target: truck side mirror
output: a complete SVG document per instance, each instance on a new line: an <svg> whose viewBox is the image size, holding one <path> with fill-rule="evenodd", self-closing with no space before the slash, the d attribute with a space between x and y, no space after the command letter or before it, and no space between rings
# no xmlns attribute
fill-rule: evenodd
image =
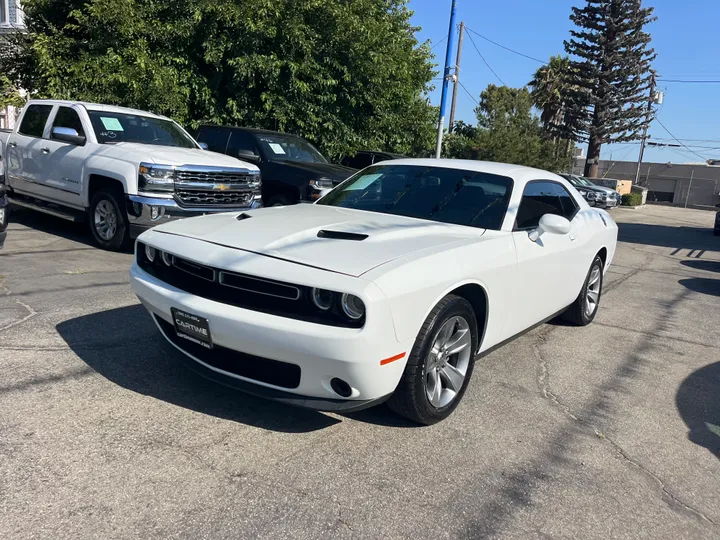
<svg viewBox="0 0 720 540"><path fill-rule="evenodd" d="M72 128L60 127L53 127L51 131L51 138L72 144L76 145L81 146L85 145L86 141L86 137L80 136L76 130Z"/></svg>

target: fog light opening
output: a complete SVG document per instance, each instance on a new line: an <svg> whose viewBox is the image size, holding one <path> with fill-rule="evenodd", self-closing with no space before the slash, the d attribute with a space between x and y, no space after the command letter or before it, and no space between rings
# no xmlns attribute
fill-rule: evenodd
<svg viewBox="0 0 720 540"><path fill-rule="evenodd" d="M350 397L352 393L352 389L349 384L341 379L337 378L333 378L330 382L331 387L335 393L339 395L344 398Z"/></svg>

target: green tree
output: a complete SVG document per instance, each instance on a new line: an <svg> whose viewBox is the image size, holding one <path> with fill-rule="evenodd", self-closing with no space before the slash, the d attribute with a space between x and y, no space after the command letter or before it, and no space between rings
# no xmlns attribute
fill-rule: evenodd
<svg viewBox="0 0 720 540"><path fill-rule="evenodd" d="M12 66L0 65L12 70L11 75L36 94L51 97L89 100L135 107L169 115L191 128L203 122L261 127L300 134L319 144L328 154L337 155L363 148L383 149L412 154L432 146L435 115L426 98L435 71L429 46L417 42L406 0L88 0L24 0L28 35L20 44Z"/></svg>
<svg viewBox="0 0 720 540"><path fill-rule="evenodd" d="M573 7L570 18L578 28L570 32L573 38L565 41L565 51L573 57L575 83L570 92L576 107L572 113L577 119L577 135L589 141L585 171L586 176L596 176L602 144L633 141L640 138L643 129L648 120L645 106L652 75L651 62L657 57L653 49L648 47L652 37L643 28L655 19L652 8L642 8L642 0L586 0L586 5L581 8Z"/></svg>
<svg viewBox="0 0 720 540"><path fill-rule="evenodd" d="M520 89L490 85L482 92L479 105L476 109L478 120L478 130L476 138L478 159L518 164L554 171L560 171L566 168L569 161L566 146L544 136L540 119L532 113L533 101L530 91L526 88Z"/></svg>

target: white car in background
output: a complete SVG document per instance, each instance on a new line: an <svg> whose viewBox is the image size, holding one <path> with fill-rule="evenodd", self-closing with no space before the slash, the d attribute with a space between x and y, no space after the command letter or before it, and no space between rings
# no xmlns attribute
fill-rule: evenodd
<svg viewBox="0 0 720 540"><path fill-rule="evenodd" d="M617 227L607 211L591 208L563 178L545 171L511 165L455 160L407 160L385 162L357 173L313 205L270 208L193 218L161 225L139 236L131 277L132 286L165 337L189 363L206 376L257 395L321 410L352 411L387 400L393 410L421 424L431 424L447 417L460 402L472 373L475 357L560 314L577 325L588 325L597 313L604 274L615 254Z"/></svg>

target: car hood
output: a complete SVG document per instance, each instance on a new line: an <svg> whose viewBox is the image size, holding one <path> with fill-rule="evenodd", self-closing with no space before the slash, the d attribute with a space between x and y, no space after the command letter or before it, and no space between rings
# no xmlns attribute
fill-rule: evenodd
<svg viewBox="0 0 720 540"><path fill-rule="evenodd" d="M357 171L353 169L339 165L310 162L290 161L274 161L274 166L281 167L291 170L300 171L309 175L320 177L328 178L338 183L348 178Z"/></svg>
<svg viewBox="0 0 720 540"><path fill-rule="evenodd" d="M266 208L242 213L224 213L170 222L152 229L157 232L198 239L219 245L357 277L378 266L400 257L429 248L480 237L486 230L385 214L319 205L301 204L294 206Z"/></svg>
<svg viewBox="0 0 720 540"><path fill-rule="evenodd" d="M107 145L100 145L100 149L96 154L137 163L144 162L159 164L179 166L183 165L206 166L236 168L241 168L258 171L257 166L223 154L200 149L152 145L137 143L122 142L117 144Z"/></svg>

